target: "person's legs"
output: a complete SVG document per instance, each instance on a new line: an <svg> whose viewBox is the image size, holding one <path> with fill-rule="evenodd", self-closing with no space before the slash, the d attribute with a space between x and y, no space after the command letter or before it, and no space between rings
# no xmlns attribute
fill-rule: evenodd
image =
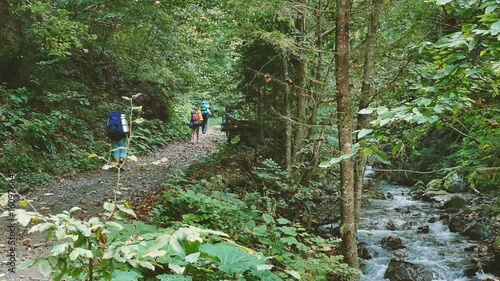
<svg viewBox="0 0 500 281"><path fill-rule="evenodd" d="M194 145L195 141L195 134L196 130L200 127L196 127L192 128L192 130L191 143L193 143Z"/></svg>
<svg viewBox="0 0 500 281"><path fill-rule="evenodd" d="M120 165L123 161L127 155L127 149L126 151L127 142L127 138L125 138L118 141L111 140L111 146L113 149L113 156L116 165Z"/></svg>
<svg viewBox="0 0 500 281"><path fill-rule="evenodd" d="M116 165L121 165L126 157L126 150L127 142L127 138L125 138L118 141L111 140L111 144L113 149L113 153L114 159Z"/></svg>
<svg viewBox="0 0 500 281"><path fill-rule="evenodd" d="M203 134L205 134L208 128L208 113L206 114L202 114L203 118L202 129Z"/></svg>
<svg viewBox="0 0 500 281"><path fill-rule="evenodd" d="M199 135L200 127L199 125L196 129L196 143L200 142L199 141Z"/></svg>
<svg viewBox="0 0 500 281"><path fill-rule="evenodd" d="M123 138L118 142L119 146L118 150L118 157L120 164L125 160L127 151L126 149L127 145L127 138Z"/></svg>

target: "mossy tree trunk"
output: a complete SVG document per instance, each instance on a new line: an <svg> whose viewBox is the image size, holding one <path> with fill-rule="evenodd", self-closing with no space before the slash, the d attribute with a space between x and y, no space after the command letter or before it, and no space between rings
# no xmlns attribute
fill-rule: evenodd
<svg viewBox="0 0 500 281"><path fill-rule="evenodd" d="M379 16L382 4L382 0L372 0L372 10L366 38L366 42L363 72L362 85L359 100L358 111L369 106L374 96L372 87L374 59L374 54L376 47L376 37L378 28ZM362 151L360 151L355 155L354 179L355 216L356 226L359 224L361 206L363 182L366 163L366 158ZM370 119L370 115L364 114L358 114L357 119L357 129L360 130L369 126Z"/></svg>
<svg viewBox="0 0 500 281"><path fill-rule="evenodd" d="M343 155L347 155L352 152L353 144L353 120L351 103L352 99L349 82L349 47L350 33L349 29L351 0L337 0L337 12L336 33L335 50L336 74L338 122L339 140L340 151ZM341 232L342 244L344 252L344 260L350 267L359 268L359 264L357 250L356 229L355 225L354 182L354 166L352 158L342 160L341 165L340 187L342 200L341 207Z"/></svg>

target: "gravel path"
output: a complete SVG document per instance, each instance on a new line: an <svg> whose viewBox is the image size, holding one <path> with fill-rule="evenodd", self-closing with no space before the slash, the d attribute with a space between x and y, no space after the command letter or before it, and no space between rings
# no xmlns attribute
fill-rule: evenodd
<svg viewBox="0 0 500 281"><path fill-rule="evenodd" d="M162 150L148 156L140 157L137 162L128 162L125 166L126 170L121 173L121 184L119 188L121 192L118 198L126 200L131 203L132 209L143 201L149 199L159 190L161 186L175 171L189 167L195 160L217 149L218 144L225 140L217 127L211 127L205 136L200 134L200 141L197 145L186 142L179 142L170 144ZM36 188L25 196L40 213L49 214L56 214L76 206L82 208L84 217L95 216L98 212L102 212L103 202L113 200L118 175L116 169L94 171L83 174L75 178L63 179L57 182L51 182L44 186ZM10 233L6 218L0 218L0 224L5 231L1 231L0 248L2 266L0 268L0 281L41 280L52 280L43 277L35 267L25 271L13 273L8 272L9 267L8 263L11 245L7 244ZM43 237L27 234L28 230L16 225L16 264L29 259L46 254L51 247L45 243ZM148 214L137 214L144 216Z"/></svg>

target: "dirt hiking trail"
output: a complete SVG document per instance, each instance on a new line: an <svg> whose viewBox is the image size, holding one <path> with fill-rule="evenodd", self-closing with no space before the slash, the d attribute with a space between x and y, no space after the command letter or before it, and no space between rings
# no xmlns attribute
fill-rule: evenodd
<svg viewBox="0 0 500 281"><path fill-rule="evenodd" d="M219 144L225 141L224 136L219 127L210 127L205 135L200 133L200 143L193 144L188 141L172 143L161 150L147 156L139 157L136 162L129 161L124 165L125 171L121 172L121 180L119 200L127 200L140 218L146 218L149 212L143 208L139 211L134 208L143 202L151 208L151 198L158 195L162 190L161 185L166 182L173 173L187 168L196 160L216 150ZM20 200L30 200L32 205L42 214L56 214L74 207L80 207L82 211L77 212L77 217L84 217L88 218L104 211L102 207L104 202L112 202L117 181L117 170L113 168L108 170L97 170L82 174L74 178L61 179L36 188L31 188L32 191L24 195ZM0 224L2 228L0 243L0 249L2 266L0 268L0 281L40 281L53 280L43 277L36 266L24 271L8 272L8 254L12 252L7 242L10 234L6 218L0 218ZM29 226L27 229L17 224L16 229L16 265L24 261L48 254L52 246L51 242L45 243L44 236L28 234ZM17 177L18 182L23 180Z"/></svg>

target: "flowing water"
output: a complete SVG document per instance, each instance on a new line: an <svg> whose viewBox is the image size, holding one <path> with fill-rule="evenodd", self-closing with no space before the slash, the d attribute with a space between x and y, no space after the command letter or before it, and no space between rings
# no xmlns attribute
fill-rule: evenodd
<svg viewBox="0 0 500 281"><path fill-rule="evenodd" d="M391 199L382 200L372 199L369 205L364 207L362 211L358 241L363 244L373 258L364 261L363 270L361 281L384 281L384 275L394 251L381 248L381 240L388 236L397 236L401 238L406 249L396 251L404 254L404 260L416 264L422 265L432 270L435 281L475 281L484 280L488 277L493 278L493 276L478 274L472 277L465 277L464 270L474 257L474 252L465 250L475 244L459 234L450 232L447 226L438 219L441 214L439 209L429 203L412 200L408 194L410 189L406 187L386 184L382 186L384 194ZM418 228L426 225L430 227L428 233L419 233ZM387 230L387 226L392 224L396 230Z"/></svg>

